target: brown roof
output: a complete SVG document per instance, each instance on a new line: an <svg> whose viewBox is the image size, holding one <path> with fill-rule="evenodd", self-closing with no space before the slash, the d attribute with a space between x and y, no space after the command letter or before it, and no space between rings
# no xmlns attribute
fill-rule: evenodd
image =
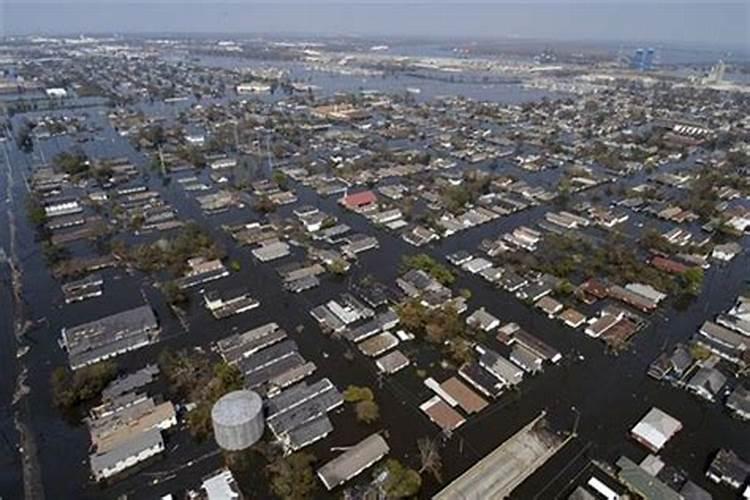
<svg viewBox="0 0 750 500"><path fill-rule="evenodd" d="M458 402L459 406L465 411L470 414L479 412L489 404L481 397L455 377L452 377L440 384L441 389Z"/></svg>
<svg viewBox="0 0 750 500"><path fill-rule="evenodd" d="M684 264L662 257L658 256L654 256L651 261L651 264L655 267L661 270L671 273L680 274L688 270L690 268Z"/></svg>
<svg viewBox="0 0 750 500"><path fill-rule="evenodd" d="M591 278L579 286L579 290L580 290L588 294L601 299L607 297L607 286L603 283L598 280Z"/></svg>
<svg viewBox="0 0 750 500"><path fill-rule="evenodd" d="M608 344L617 349L624 347L628 340L634 335L637 330L637 325L632 321L626 318L622 318L611 327L604 332L602 336Z"/></svg>
<svg viewBox="0 0 750 500"><path fill-rule="evenodd" d="M561 313L558 317L562 320L575 324L586 320L586 316L576 310L572 308L568 308Z"/></svg>
<svg viewBox="0 0 750 500"><path fill-rule="evenodd" d="M454 430L464 423L465 419L456 411L438 397L434 397L421 405L420 408L428 415L430 419L445 431L450 431Z"/></svg>

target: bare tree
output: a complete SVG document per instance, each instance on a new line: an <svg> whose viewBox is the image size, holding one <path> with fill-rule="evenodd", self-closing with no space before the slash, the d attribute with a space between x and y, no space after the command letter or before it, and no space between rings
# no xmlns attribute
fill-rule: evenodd
<svg viewBox="0 0 750 500"><path fill-rule="evenodd" d="M426 471L430 472L438 483L442 483L442 477L441 473L442 467L442 461L438 447L437 441L426 437L424 438L420 438L417 443L420 456L421 466L419 473L421 474Z"/></svg>

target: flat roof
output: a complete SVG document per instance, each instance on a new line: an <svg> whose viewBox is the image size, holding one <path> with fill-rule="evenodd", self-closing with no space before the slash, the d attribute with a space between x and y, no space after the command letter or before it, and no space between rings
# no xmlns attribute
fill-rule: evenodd
<svg viewBox="0 0 750 500"><path fill-rule="evenodd" d="M462 415L452 408L438 396L434 396L419 407L433 422L446 431L451 431L456 429L462 425L465 421Z"/></svg>
<svg viewBox="0 0 750 500"><path fill-rule="evenodd" d="M317 474L327 489L330 490L354 477L375 463L388 453L390 449L386 441L378 434L374 434L369 436L318 469Z"/></svg>
<svg viewBox="0 0 750 500"><path fill-rule="evenodd" d="M485 457L435 495L434 500L473 500L500 499L508 497L512 491L561 449L571 437L564 439L544 429L541 423L544 413L542 413Z"/></svg>
<svg viewBox="0 0 750 500"><path fill-rule="evenodd" d="M489 404L485 400L456 377L452 377L440 384L441 389L454 399L464 411L470 414L479 412Z"/></svg>

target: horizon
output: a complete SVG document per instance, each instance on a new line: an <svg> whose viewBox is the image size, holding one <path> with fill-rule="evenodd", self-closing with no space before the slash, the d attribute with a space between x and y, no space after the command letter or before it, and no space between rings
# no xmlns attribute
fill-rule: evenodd
<svg viewBox="0 0 750 500"><path fill-rule="evenodd" d="M671 2L648 4L627 1L582 3L563 1L522 4L502 2L479 2L470 4L410 2L406 4L359 2L344 4L337 2L300 3L283 1L277 4L258 2L211 2L205 3L166 1L156 3L126 2L111 0L100 3L60 0L54 2L5 2L0 7L3 21L0 25L0 36L55 35L143 35L290 36L455 40L580 42L589 43L636 43L698 45L736 50L750 48L749 7L739 3L697 3L682 5Z"/></svg>

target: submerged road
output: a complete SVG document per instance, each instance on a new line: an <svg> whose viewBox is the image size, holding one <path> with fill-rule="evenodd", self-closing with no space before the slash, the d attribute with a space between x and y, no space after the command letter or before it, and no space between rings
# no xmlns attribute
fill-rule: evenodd
<svg viewBox="0 0 750 500"><path fill-rule="evenodd" d="M52 368L67 362L56 341L60 327L98 318L143 303L142 291L156 310L165 330L162 343L118 358L118 365L125 371L155 360L161 350L205 346L235 331L275 320L299 343L301 355L319 365L316 377L329 377L339 389L351 384L373 386L382 414L376 430L385 430L393 456L413 461L418 437L435 437L440 432L417 407L428 395L415 370L422 369L439 378L449 374L439 366L439 357L427 347L402 344L415 366L390 377L380 378L372 361L346 342L323 335L308 310L348 290L350 284L370 275L391 286L399 272L402 256L425 252L444 262L445 256L460 249L475 252L481 240L538 220L552 205L544 205L490 222L424 248L414 248L393 233L378 229L359 215L341 210L335 199L326 199L295 183L300 204L312 204L334 215L357 231L378 236L381 248L364 253L346 281L326 276L320 287L297 295L285 292L274 269L280 263L262 264L252 258L248 249L238 247L220 227L222 223L247 221L257 216L246 209L208 218L198 208L193 196L153 175L146 183L177 208L182 217L194 219L228 250L230 260L241 262L241 270L215 285L220 289L242 286L262 302L260 309L216 323L195 299L189 310L191 329L186 333L151 285L153 280L136 273L108 273L104 297L71 306L61 306L59 285L49 274L33 240L33 231L18 221L25 294L35 300L28 307L31 319L49 318L49 327L29 335L36 343L29 354L31 394L21 402L33 401L30 416L38 442L46 492L51 498L113 498L126 493L138 498L151 498L197 485L201 477L222 464L212 443L194 444L185 430L167 434L169 453L145 472L166 475L157 485L144 481L145 474L133 475L103 490L89 480L87 457L88 436L84 426L67 423L52 405L48 379ZM615 357L605 354L602 344L562 325L474 275L458 271L454 289L471 289L469 312L481 306L504 322L514 321L564 353L565 361L523 381L518 392L508 393L458 429L441 450L445 480L458 477L545 409L555 428L571 429L574 406L580 410L579 436L513 492L512 498L529 499L555 481L572 454L581 453L612 462L622 453L635 458L645 456L645 451L627 439L627 430L654 404L682 420L685 428L662 453L666 461L686 470L691 478L718 495L722 491L704 480L705 459L719 447L734 448L741 456L750 457L747 424L731 419L719 404L707 404L684 391L650 380L645 369L662 349L691 337L703 320L730 307L747 279L750 262L747 252L727 265L714 265L707 273L703 292L687 309L678 311L668 306L651 318L651 326L636 336L629 350ZM310 447L321 462L330 457L332 447L349 446L374 430L357 424L346 410L332 415L335 430L329 437ZM146 158L105 125L100 135L113 141L86 144L92 157L128 156L137 164L145 168ZM36 468L29 466L27 491L32 492L41 480ZM422 495L429 496L443 488L426 475ZM23 171L13 176L6 172L19 194L23 192ZM72 140L53 140L48 146L65 150ZM280 207L278 215L289 216L293 207ZM25 213L19 201L13 208L18 215ZM352 351L356 361L346 361L346 352ZM295 249L294 261L301 259L301 250ZM639 177L618 182L639 183ZM195 466L183 466L204 456ZM69 460L59 461L61 449Z"/></svg>

